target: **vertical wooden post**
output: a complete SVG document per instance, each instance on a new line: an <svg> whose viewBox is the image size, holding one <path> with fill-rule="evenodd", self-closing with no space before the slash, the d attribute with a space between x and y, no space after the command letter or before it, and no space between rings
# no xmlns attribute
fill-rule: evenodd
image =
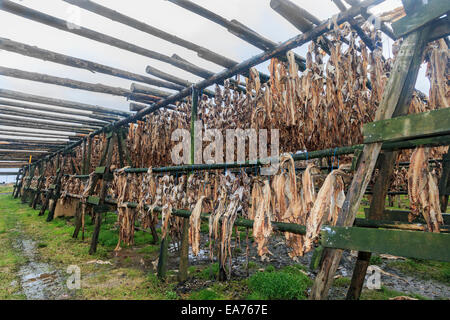
<svg viewBox="0 0 450 320"><path fill-rule="evenodd" d="M53 189L48 189L50 190L47 190L46 196L40 210L39 215L39 216L43 216L49 204L49 202L53 195ZM56 174L58 177L59 171L60 173L59 160L60 154L57 154L56 157L57 157L56 162L57 165L56 170Z"/></svg>
<svg viewBox="0 0 450 320"><path fill-rule="evenodd" d="M168 246L169 242L168 235L165 236L167 237L163 238L162 237L161 243L159 256L157 270L157 275L159 279L165 279L166 275L167 268L168 252Z"/></svg>
<svg viewBox="0 0 450 320"><path fill-rule="evenodd" d="M107 137L106 153L104 155L104 159L103 163L105 168L105 172L99 176L95 184L100 182L99 207L100 210L94 210L95 223L90 246L89 254L93 255L96 251L100 230L101 228L102 212L105 202L106 195L107 189L107 181L106 176L111 174L110 169L112 160L114 145L114 140L118 138L115 132L110 132ZM95 190L95 185L93 190L91 191Z"/></svg>
<svg viewBox="0 0 450 320"><path fill-rule="evenodd" d="M37 188L32 201L31 200L30 206L35 210L41 193L41 189L45 178L44 174L45 170L45 163L43 163L39 165L39 177L37 185Z"/></svg>
<svg viewBox="0 0 450 320"><path fill-rule="evenodd" d="M24 203L28 200L30 193L30 188L36 169L36 165L31 165L28 176L26 178L26 183L24 188L22 197L21 202Z"/></svg>
<svg viewBox="0 0 450 320"><path fill-rule="evenodd" d="M19 178L23 169L21 167L18 172L16 176L16 181L13 189L13 193L12 194L13 198L15 197L16 191L18 188L19 182Z"/></svg>
<svg viewBox="0 0 450 320"><path fill-rule="evenodd" d="M26 169L25 168L21 168L17 177L18 181L17 180L16 185L15 192L13 193L13 197L16 198L19 196L21 187L22 186L22 182L24 178L26 171ZM21 174L22 176L23 177L19 178Z"/></svg>
<svg viewBox="0 0 450 320"><path fill-rule="evenodd" d="M54 213L56 208L57 202L60 196L61 192L61 182L64 172L64 167L66 163L67 157L63 155L61 161L62 159L62 164L60 163L58 158L58 162L60 166L58 170L55 185L55 189L53 190L51 199L53 199L53 201L50 206L49 208L49 212L46 221L48 222L52 221L54 217Z"/></svg>
<svg viewBox="0 0 450 320"><path fill-rule="evenodd" d="M443 157L443 161L442 174L439 182L439 186L440 202L441 212L445 213L447 209L448 206L448 202L449 198L448 191L450 187L450 147L449 150Z"/></svg>
<svg viewBox="0 0 450 320"><path fill-rule="evenodd" d="M427 42L427 36L430 30L428 26L424 27L406 36L401 46L388 82L385 88L382 100L375 116L375 121L391 118L395 111L405 108L409 108L415 84L420 66L422 61L424 49ZM352 226L361 201L371 177L379 154L381 150L382 142L365 145L356 171L342 208L337 224L339 226ZM320 269L317 275L311 291L310 298L315 300L326 299L341 258L343 250L326 248L323 252Z"/></svg>

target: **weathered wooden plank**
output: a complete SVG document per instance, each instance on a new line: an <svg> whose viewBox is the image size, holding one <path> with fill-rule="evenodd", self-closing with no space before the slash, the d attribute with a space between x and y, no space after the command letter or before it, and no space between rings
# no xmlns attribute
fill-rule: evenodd
<svg viewBox="0 0 450 320"><path fill-rule="evenodd" d="M399 20L392 23L393 30L397 37L401 37L416 30L425 25L433 20L438 18L446 14L450 9L450 1L434 0L427 0L427 2L422 2L422 6L415 7L413 12L409 13L403 18Z"/></svg>
<svg viewBox="0 0 450 320"><path fill-rule="evenodd" d="M331 228L322 228L326 230L321 231L321 244L327 248L333 248L371 252L390 254L398 256L413 258L450 262L450 252L448 245L450 242L450 234L412 231L394 230L388 230L354 227L335 227Z"/></svg>
<svg viewBox="0 0 450 320"><path fill-rule="evenodd" d="M409 210L385 209L383 213L383 216L386 220L404 222L408 222L408 215L410 212ZM446 225L450 225L450 214L444 213L442 213L443 218L445 226ZM421 223L425 223L424 219L420 217L419 217L414 220ZM366 216L369 211L369 207L364 209Z"/></svg>
<svg viewBox="0 0 450 320"><path fill-rule="evenodd" d="M99 205L100 201L100 198L96 196L89 196L87 199L87 203L91 204L92 205Z"/></svg>
<svg viewBox="0 0 450 320"><path fill-rule="evenodd" d="M366 144L378 142L409 140L415 138L439 135L444 135L450 133L450 108L445 108L417 114L413 114L396 118L377 121L375 122L364 124L363 128L364 142Z"/></svg>

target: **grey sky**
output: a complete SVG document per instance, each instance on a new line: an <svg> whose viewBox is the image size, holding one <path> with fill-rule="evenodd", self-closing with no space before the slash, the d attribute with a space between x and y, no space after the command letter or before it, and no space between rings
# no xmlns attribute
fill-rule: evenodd
<svg viewBox="0 0 450 320"><path fill-rule="evenodd" d="M144 75L146 66L150 65L196 83L200 78L168 64L68 33L0 10L0 36L60 53L89 60ZM229 33L222 27L201 17L164 0L93 0L98 3L207 48L237 61L245 60L261 51ZM297 30L269 7L270 0L195 0L193 1L228 19L236 19L268 38L277 42L285 41L299 34ZM78 8L79 12L79 23L83 26L167 55L177 54L191 62L215 72L221 71L223 68L200 58L193 52L147 34ZM125 88L129 88L132 81L125 80L40 60L0 50L0 65L13 68L94 83L100 83ZM125 98L73 89L63 87L0 76L0 88L15 90L29 93L99 105L128 111L129 104ZM72 6L60 0L15 0L15 2L66 20L78 15ZM329 0L292 0L321 19L326 19L339 12L336 6ZM401 0L388 0L377 8L377 12L385 12L401 5ZM428 94L428 81L424 77L423 69L417 87ZM385 39L385 56L393 42ZM268 74L267 63L257 67ZM304 54L307 46L295 49L297 53Z"/></svg>

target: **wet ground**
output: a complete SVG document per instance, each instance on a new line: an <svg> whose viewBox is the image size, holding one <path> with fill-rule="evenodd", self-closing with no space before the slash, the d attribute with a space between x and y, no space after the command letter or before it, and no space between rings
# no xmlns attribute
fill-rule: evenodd
<svg viewBox="0 0 450 320"><path fill-rule="evenodd" d="M22 293L26 296L27 300L58 300L71 298L70 297L66 284L65 274L62 271L57 269L48 263L40 261L36 242L32 240L24 238L19 238L13 245L15 249L19 250L25 259L25 263L21 265L18 271L18 275Z"/></svg>

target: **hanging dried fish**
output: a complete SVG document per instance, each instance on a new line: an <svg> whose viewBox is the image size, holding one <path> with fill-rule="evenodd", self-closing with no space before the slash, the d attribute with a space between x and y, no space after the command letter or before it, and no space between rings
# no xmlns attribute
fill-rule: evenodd
<svg viewBox="0 0 450 320"><path fill-rule="evenodd" d="M261 257L262 260L268 259L267 254L273 254L268 250L267 245L269 238L272 233L272 211L271 190L270 185L268 180L265 180L262 189L262 196L258 201L256 209L254 218L253 231L253 235L255 239L257 245L258 253ZM255 184L259 184L262 182L255 180L254 184L254 188L256 187Z"/></svg>
<svg viewBox="0 0 450 320"><path fill-rule="evenodd" d="M306 235L304 241L304 251L307 252L312 249L313 242L319 234L322 223L329 222L332 226L337 222L338 216L345 199L344 184L342 177L346 174L340 169L333 170L328 176L319 191L316 199L309 215L306 220Z"/></svg>
<svg viewBox="0 0 450 320"><path fill-rule="evenodd" d="M434 176L429 170L428 166L429 154L429 148L419 147L413 152L408 173L408 193L410 201L411 212L408 220L411 221L422 213L423 216L427 224L428 231L440 233L439 225L444 223L440 208L439 197L439 191Z"/></svg>

